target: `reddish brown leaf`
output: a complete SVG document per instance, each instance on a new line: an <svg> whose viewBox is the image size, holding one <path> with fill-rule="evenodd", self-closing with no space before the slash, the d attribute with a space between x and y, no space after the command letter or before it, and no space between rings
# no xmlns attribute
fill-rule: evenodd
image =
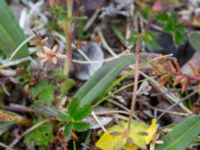
<svg viewBox="0 0 200 150"><path fill-rule="evenodd" d="M186 78L183 82L182 88L181 91L182 94L185 92L189 83L189 80L187 79Z"/></svg>
<svg viewBox="0 0 200 150"><path fill-rule="evenodd" d="M179 84L184 77L183 75L178 75L180 76L176 76L176 78L173 84L175 86Z"/></svg>
<svg viewBox="0 0 200 150"><path fill-rule="evenodd" d="M164 9L163 8L161 0L156 0L155 3L154 3L152 8L154 12L160 11Z"/></svg>
<svg viewBox="0 0 200 150"><path fill-rule="evenodd" d="M49 0L49 5L52 9L55 5L55 0Z"/></svg>
<svg viewBox="0 0 200 150"><path fill-rule="evenodd" d="M190 61L189 64L189 65L193 73L196 77L200 76L200 75L197 68L194 67Z"/></svg>

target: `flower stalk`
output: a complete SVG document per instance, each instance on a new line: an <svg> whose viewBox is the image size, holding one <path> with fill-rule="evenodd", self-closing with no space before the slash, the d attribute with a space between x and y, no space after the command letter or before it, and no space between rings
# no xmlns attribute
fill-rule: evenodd
<svg viewBox="0 0 200 150"><path fill-rule="evenodd" d="M66 43L66 52L67 58L65 59L63 71L65 75L68 75L69 73L70 68L72 60L72 49L71 44L72 40L73 24L73 18L72 20L73 14L73 0L66 0L67 10L67 18L64 20L63 29L65 33Z"/></svg>

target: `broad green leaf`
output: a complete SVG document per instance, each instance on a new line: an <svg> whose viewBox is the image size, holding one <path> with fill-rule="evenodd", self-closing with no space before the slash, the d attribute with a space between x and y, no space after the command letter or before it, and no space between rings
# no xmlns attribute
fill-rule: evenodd
<svg viewBox="0 0 200 150"><path fill-rule="evenodd" d="M167 32L173 32L176 28L176 27L178 24L178 14L176 12L172 12L169 14L168 15L169 18L168 19L164 24L163 30Z"/></svg>
<svg viewBox="0 0 200 150"><path fill-rule="evenodd" d="M151 8L149 7L143 7L145 8L141 9L141 12L140 12L144 18L148 20L152 15L152 13L153 13Z"/></svg>
<svg viewBox="0 0 200 150"><path fill-rule="evenodd" d="M68 121L72 120L71 116L69 116L69 114L63 112L59 112L59 118L63 120Z"/></svg>
<svg viewBox="0 0 200 150"><path fill-rule="evenodd" d="M175 126L172 131L163 137L162 139L164 142L164 144L156 146L156 150L183 150L187 149L188 146L193 142L194 138L198 136L200 133L200 115L195 115L188 117L188 118Z"/></svg>
<svg viewBox="0 0 200 150"><path fill-rule="evenodd" d="M75 131L82 132L87 130L87 128L88 130L90 125L88 124L90 123L84 122L80 121L82 122L74 122L73 124L73 128Z"/></svg>
<svg viewBox="0 0 200 150"><path fill-rule="evenodd" d="M18 24L16 19L15 17L4 0L0 0L0 52L2 52L5 56L9 57L20 44L25 40L25 36L22 30ZM29 55L27 45L25 45L17 52L14 58L19 58L24 57Z"/></svg>
<svg viewBox="0 0 200 150"><path fill-rule="evenodd" d="M146 32L144 36L145 47L146 46L149 50L157 50L161 49L161 48L157 42L157 37L159 36L155 33L151 32Z"/></svg>
<svg viewBox="0 0 200 150"><path fill-rule="evenodd" d="M36 98L36 97L44 103L48 104L48 103L52 102L53 98L54 98L54 94L55 86L47 82L49 81L45 80L41 80L39 84L31 89L31 92L32 96Z"/></svg>
<svg viewBox="0 0 200 150"><path fill-rule="evenodd" d="M80 108L79 107L73 115L72 114L73 119L77 121L80 120L84 119L85 118L89 115L90 115L90 114L92 110L92 106L85 105L87 106L84 106Z"/></svg>
<svg viewBox="0 0 200 150"><path fill-rule="evenodd" d="M196 51L200 52L200 32L192 32L190 33L188 39L189 37L189 41L192 46Z"/></svg>
<svg viewBox="0 0 200 150"><path fill-rule="evenodd" d="M176 26L178 23L178 13L174 12L173 10L170 14L169 20L172 25Z"/></svg>
<svg viewBox="0 0 200 150"><path fill-rule="evenodd" d="M185 36L185 32L184 31L180 31L178 30L176 31L172 34L173 38L174 41L176 45L180 45L184 43L186 39Z"/></svg>
<svg viewBox="0 0 200 150"><path fill-rule="evenodd" d="M178 19L178 15L177 13L173 11L174 12L169 13L163 12L159 12L156 17L156 18L163 26L163 31L167 32L172 34L173 38L173 42L174 41L176 45L179 45L184 43L186 38L185 37L185 27L181 24L180 24Z"/></svg>
<svg viewBox="0 0 200 150"><path fill-rule="evenodd" d="M158 21L163 24L167 22L169 19L169 17L167 13L165 12L158 12L156 16L157 21Z"/></svg>
<svg viewBox="0 0 200 150"><path fill-rule="evenodd" d="M169 22L165 24L163 28L164 31L167 32L173 32L175 29L175 25Z"/></svg>
<svg viewBox="0 0 200 150"><path fill-rule="evenodd" d="M77 110L80 104L80 100L78 98L74 97L70 102L68 106L68 112L72 117L73 115Z"/></svg>
<svg viewBox="0 0 200 150"><path fill-rule="evenodd" d="M80 102L80 106L82 106L90 104L98 97L104 93L104 92L110 85L121 71L130 64L134 63L134 56L125 56L110 62L106 64L98 70L96 72L80 89L75 95L75 97L77 97L81 100Z"/></svg>
<svg viewBox="0 0 200 150"><path fill-rule="evenodd" d="M131 37L128 41L130 42L128 43L132 45L132 47L135 47L137 40L141 38L142 34L137 32L135 32L133 33L133 37Z"/></svg>
<svg viewBox="0 0 200 150"><path fill-rule="evenodd" d="M38 96L39 100L42 100L43 102L48 104L49 102L50 104L53 99L54 95L54 88L52 87L47 88L49 89L44 89Z"/></svg>
<svg viewBox="0 0 200 150"><path fill-rule="evenodd" d="M41 145L47 145L48 143L49 142L53 140L53 126L50 124L44 124L42 125L31 132L25 136L25 141L27 144L31 144L34 141L36 144ZM37 120L36 124L38 122Z"/></svg>

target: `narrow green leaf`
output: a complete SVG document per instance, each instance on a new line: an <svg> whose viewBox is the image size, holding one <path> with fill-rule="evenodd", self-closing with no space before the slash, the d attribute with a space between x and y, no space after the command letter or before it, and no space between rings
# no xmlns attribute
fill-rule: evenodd
<svg viewBox="0 0 200 150"><path fill-rule="evenodd" d="M192 32L190 33L188 39L189 37L189 41L192 46L196 51L200 52L200 32Z"/></svg>
<svg viewBox="0 0 200 150"><path fill-rule="evenodd" d="M110 85L121 71L130 64L134 63L134 56L125 56L110 62L105 65L98 70L80 89L75 95L75 97L77 97L81 100L80 103L81 108L82 106L92 104L95 99L104 93L104 92Z"/></svg>
<svg viewBox="0 0 200 150"><path fill-rule="evenodd" d="M193 115L175 126L173 130L169 133L163 137L164 144L160 145L157 145L155 150L184 150L193 142L194 138L198 136L200 133L200 115Z"/></svg>
<svg viewBox="0 0 200 150"><path fill-rule="evenodd" d="M72 117L73 115L77 110L79 106L80 102L80 100L78 98L74 97L70 102L68 106L68 112Z"/></svg>
<svg viewBox="0 0 200 150"><path fill-rule="evenodd" d="M0 121L0 131L4 128L10 127L12 125L16 123L15 121L7 122Z"/></svg>
<svg viewBox="0 0 200 150"><path fill-rule="evenodd" d="M123 45L125 45L125 41L126 41L124 36L118 28L117 30L117 27L113 25L111 28L114 33Z"/></svg>
<svg viewBox="0 0 200 150"><path fill-rule="evenodd" d="M132 69L131 71L128 72L116 79L112 82L110 86L108 86L108 88L103 92L105 93L101 95L103 96L98 97L94 102L94 104L95 102L94 107L98 105L102 102L107 99L105 95L107 93L110 91L121 82L126 78L134 73Z"/></svg>
<svg viewBox="0 0 200 150"><path fill-rule="evenodd" d="M77 120L81 120L85 118L89 115L90 115L90 114L92 110L92 106L88 106L90 105L86 106L88 105L85 106L77 109L77 110L72 116L74 120L79 121Z"/></svg>
<svg viewBox="0 0 200 150"><path fill-rule="evenodd" d="M0 52L2 52L6 57L10 56L17 47L25 40L25 36L17 21L15 17L6 3L5 0L0 0L0 38ZM24 57L29 55L27 45L25 45L18 51L14 58L19 58Z"/></svg>
<svg viewBox="0 0 200 150"><path fill-rule="evenodd" d="M73 125L73 129L76 131L81 132L86 131L89 127L90 126L89 123L85 122L74 122Z"/></svg>

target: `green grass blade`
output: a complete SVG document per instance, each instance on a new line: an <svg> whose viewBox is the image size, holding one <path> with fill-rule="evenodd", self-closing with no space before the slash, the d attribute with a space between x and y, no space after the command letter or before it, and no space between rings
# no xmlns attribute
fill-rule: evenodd
<svg viewBox="0 0 200 150"><path fill-rule="evenodd" d="M4 56L9 57L20 44L25 40L25 36L17 21L15 17L4 0L0 0L0 54L1 52ZM14 58L14 59L19 58L21 58L29 55L27 45L24 45L17 53Z"/></svg>
<svg viewBox="0 0 200 150"><path fill-rule="evenodd" d="M194 138L198 136L200 133L200 115L193 115L175 126L173 130L169 133L163 137L164 144L156 146L155 150L184 150L193 142Z"/></svg>
<svg viewBox="0 0 200 150"><path fill-rule="evenodd" d="M81 106L87 105L93 103L94 100L98 97L103 94L105 90L109 87L120 72L126 67L130 64L134 63L134 56L125 56L108 63L99 69L91 78L91 79L86 82L75 95L75 97L77 97L81 100L80 105Z"/></svg>

